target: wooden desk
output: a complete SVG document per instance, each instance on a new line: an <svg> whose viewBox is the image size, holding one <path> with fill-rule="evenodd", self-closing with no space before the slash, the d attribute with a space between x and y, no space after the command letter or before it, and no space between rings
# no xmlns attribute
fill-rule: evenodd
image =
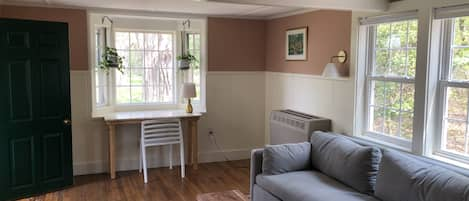
<svg viewBox="0 0 469 201"><path fill-rule="evenodd" d="M176 118L180 119L184 122L188 122L188 154L189 152L188 164L192 164L193 169L198 169L198 153L197 122L202 114L194 112L195 113L187 113L182 110L163 110L161 111L149 111L127 112L116 112L105 116L104 120L109 130L109 172L112 179L116 179L116 169L115 146L115 140L116 134L115 129L116 125L135 124L140 124L144 120L159 119Z"/></svg>

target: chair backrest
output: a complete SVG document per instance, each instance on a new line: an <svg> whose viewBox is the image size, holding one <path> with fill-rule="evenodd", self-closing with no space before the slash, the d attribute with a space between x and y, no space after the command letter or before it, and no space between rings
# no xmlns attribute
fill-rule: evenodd
<svg viewBox="0 0 469 201"><path fill-rule="evenodd" d="M141 139L143 143L147 146L153 146L171 144L176 144L181 142L182 132L181 123L179 119L164 119L160 120L150 120L142 121L141 126Z"/></svg>

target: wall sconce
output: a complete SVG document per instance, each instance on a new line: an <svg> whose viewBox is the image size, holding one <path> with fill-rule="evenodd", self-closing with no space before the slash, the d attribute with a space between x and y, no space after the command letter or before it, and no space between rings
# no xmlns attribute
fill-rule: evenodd
<svg viewBox="0 0 469 201"><path fill-rule="evenodd" d="M336 63L344 64L347 60L347 54L345 50L340 50L336 56L332 56L329 63L326 65L323 71L322 76L327 77L332 77L336 78L341 76L340 75L338 71ZM336 62L333 61L336 60Z"/></svg>

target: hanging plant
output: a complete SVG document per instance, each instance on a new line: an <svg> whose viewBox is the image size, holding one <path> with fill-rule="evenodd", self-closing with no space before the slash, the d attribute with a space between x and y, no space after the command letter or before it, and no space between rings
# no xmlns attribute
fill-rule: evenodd
<svg viewBox="0 0 469 201"><path fill-rule="evenodd" d="M178 66L181 70L186 70L190 68L190 65L196 62L197 62L197 58L193 55L188 52L185 54L183 54L179 56L177 56Z"/></svg>
<svg viewBox="0 0 469 201"><path fill-rule="evenodd" d="M124 73L123 58L124 57L119 56L116 49L111 47L106 47L104 53L102 54L102 58L100 63L99 64L99 68L103 70L107 73L109 73L110 69L113 68L114 68L122 73Z"/></svg>

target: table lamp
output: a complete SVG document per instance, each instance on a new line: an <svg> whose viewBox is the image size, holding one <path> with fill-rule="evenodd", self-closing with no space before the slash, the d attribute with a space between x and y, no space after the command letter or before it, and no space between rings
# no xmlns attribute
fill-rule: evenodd
<svg viewBox="0 0 469 201"><path fill-rule="evenodd" d="M186 111L187 113L191 113L193 112L193 108L191 104L191 98L197 97L196 96L196 91L195 84L193 83L184 83L182 92L183 98L187 98L188 99L187 108L186 106Z"/></svg>

